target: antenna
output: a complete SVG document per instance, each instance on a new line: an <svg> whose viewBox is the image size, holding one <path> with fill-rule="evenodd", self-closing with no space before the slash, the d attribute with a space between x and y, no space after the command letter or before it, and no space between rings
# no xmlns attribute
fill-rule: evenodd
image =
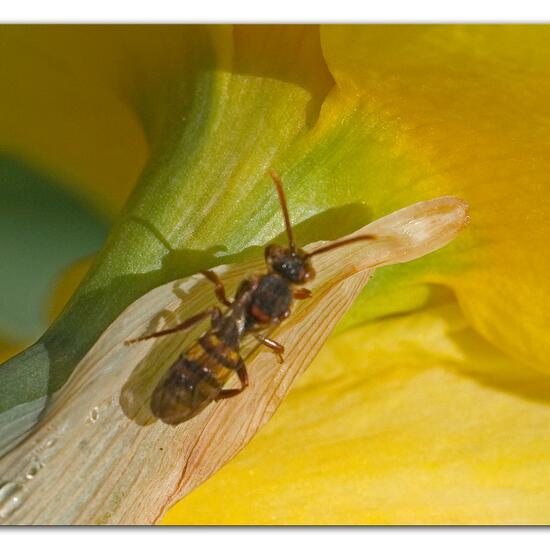
<svg viewBox="0 0 550 550"><path fill-rule="evenodd" d="M293 235L292 228L287 206L283 185L281 180L277 172L272 169L269 172L272 179L276 187L278 194L285 222L286 230L288 238L289 246L292 251L296 251L296 246Z"/></svg>
<svg viewBox="0 0 550 550"><path fill-rule="evenodd" d="M360 241L365 240L375 240L377 237L374 235L359 235L361 236L354 237L341 241L327 245L318 249L307 255L307 257L311 257L328 251L337 248Z"/></svg>

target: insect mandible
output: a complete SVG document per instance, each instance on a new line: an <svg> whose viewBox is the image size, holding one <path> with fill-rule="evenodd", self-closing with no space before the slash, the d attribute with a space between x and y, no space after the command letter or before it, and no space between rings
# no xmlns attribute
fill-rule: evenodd
<svg viewBox="0 0 550 550"><path fill-rule="evenodd" d="M248 371L239 350L245 336L251 335L277 355L280 362L283 362L284 346L259 332L284 321L290 314L293 301L311 298L311 291L301 286L315 278L315 273L311 261L312 257L332 249L362 240L374 240L374 235L362 235L326 245L308 253L296 246L282 182L277 173L271 169L270 174L276 187L284 219L288 241L288 247L272 244L265 248L266 273L253 275L243 280L239 285L233 300L227 298L224 286L216 273L209 270L200 272L214 284L216 297L225 309L215 306L207 309L187 319L178 325L125 342L129 344L186 330L201 321L210 317L210 326L170 367L152 393L150 405L153 415L168 424L177 425L195 416L211 403L238 395L248 387ZM241 386L234 389L224 389L225 384L233 373L237 373Z"/></svg>

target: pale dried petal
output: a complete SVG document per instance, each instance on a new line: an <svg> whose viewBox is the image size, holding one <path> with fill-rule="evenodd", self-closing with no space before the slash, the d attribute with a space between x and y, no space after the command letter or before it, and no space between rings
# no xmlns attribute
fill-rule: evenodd
<svg viewBox="0 0 550 550"><path fill-rule="evenodd" d="M374 267L412 260L439 248L454 238L467 222L467 204L453 197L444 197L405 208L370 224L355 234L374 234L378 238L333 250L314 258L317 277L311 285L314 297L299 304L289 319L275 330L273 336L286 346L285 363L280 365L270 351L254 349L247 362L251 380L249 388L238 396L210 406L193 420L173 428L153 419L147 402L156 383L181 351L204 327L187 333L147 341L126 347L124 341L172 324L214 303L213 287L201 276L194 276L154 289L130 306L105 332L79 365L33 434L0 460L0 521L13 524L145 524L158 522L168 507L210 476L239 451L272 415L298 375L308 366L338 321L350 306L371 275ZM230 292L246 274L264 269L260 260L243 264L216 268ZM313 251L319 244L305 248Z"/></svg>

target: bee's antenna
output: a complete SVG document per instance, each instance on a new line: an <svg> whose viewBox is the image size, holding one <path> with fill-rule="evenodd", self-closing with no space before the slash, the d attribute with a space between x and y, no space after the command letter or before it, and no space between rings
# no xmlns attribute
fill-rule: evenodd
<svg viewBox="0 0 550 550"><path fill-rule="evenodd" d="M285 194L282 182L277 172L272 169L269 171L271 178L272 178L277 190L284 218L289 244L289 246L292 251L296 250L296 246L293 235L291 222L289 215L286 201Z"/></svg>
<svg viewBox="0 0 550 550"><path fill-rule="evenodd" d="M318 249L307 255L307 257L311 257L328 251L337 248L360 241L365 240L375 240L377 237L374 235L359 235L361 236L354 237L341 241L327 245Z"/></svg>

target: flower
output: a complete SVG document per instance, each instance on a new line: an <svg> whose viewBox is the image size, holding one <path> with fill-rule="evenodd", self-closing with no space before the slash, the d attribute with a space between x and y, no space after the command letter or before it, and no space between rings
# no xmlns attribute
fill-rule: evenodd
<svg viewBox="0 0 550 550"><path fill-rule="evenodd" d="M549 209L546 188L548 93L550 83L546 26L414 26L288 26L87 28L81 37L69 29L15 30L11 41L39 32L57 37L58 45L77 40L86 49L65 48L60 79L42 67L57 90L73 72L82 79L78 87L89 114L80 148L63 126L46 140L54 124L37 125L31 114L12 144L51 167L69 171L80 187L106 181L107 196L122 173L121 201L145 159L145 138L150 155L137 187L117 219L109 240L59 320L36 345L48 349L48 362L34 349L0 370L1 411L59 389L104 328L129 304L155 286L217 264L244 260L282 230L275 199L263 174L272 165L283 173L300 243L337 237L408 204L451 193L469 201L472 221L468 233L444 249L408 264L378 270L332 338L273 418L240 455L173 508L164 519L168 523L547 523L550 494L544 483L550 456L545 436L550 415L545 304L548 300L549 257L545 250ZM35 380L49 372L48 382L20 387L17 372L24 367ZM53 95L61 107L72 87ZM35 115L49 112L38 104ZM38 143L50 146L36 154ZM96 154L82 156L81 147Z"/></svg>

